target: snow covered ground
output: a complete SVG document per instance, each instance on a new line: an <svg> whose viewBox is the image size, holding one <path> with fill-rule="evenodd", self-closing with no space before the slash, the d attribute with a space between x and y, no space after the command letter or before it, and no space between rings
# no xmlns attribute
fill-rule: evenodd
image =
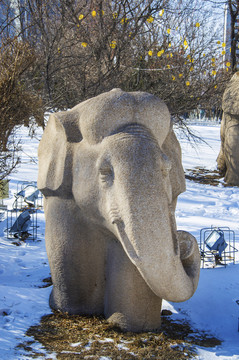
<svg viewBox="0 0 239 360"><path fill-rule="evenodd" d="M6 220L0 221L0 360L30 359L27 355L22 355L23 351L15 347L18 343L24 341L26 331L31 325L39 323L41 316L51 312L48 303L48 299L51 287L43 288L43 279L49 277L50 273L44 243L44 215L41 210L38 215L38 241L28 241L20 246L13 245L4 235ZM226 267L207 268L201 269L199 285L195 295L188 301L179 304L163 302L163 307L171 310L175 319L180 318L190 320L199 331L204 330L223 340L222 345L207 349L198 347L198 360L214 360L239 359L239 334L238 330L239 306L235 300L239 300L239 253L236 253L236 264L231 264ZM176 214L178 229L188 230L200 241L200 229L212 226L227 226L236 233L236 246L239 250L239 187L225 187L221 184L217 187L197 183L187 180L187 191L179 196ZM195 149L178 132L178 137L182 147L184 169L191 169L198 166L213 170L216 168L216 159L220 146L219 125L205 125L192 125L193 130L201 136L207 143L199 143ZM10 199L5 201L10 207L20 181L35 181L37 177L37 150L38 140L27 138L27 129L22 129L23 161L17 173L11 175L10 190ZM41 130L38 130L37 138L41 138ZM44 357L54 359L54 355L47 355Z"/></svg>
<svg viewBox="0 0 239 360"><path fill-rule="evenodd" d="M236 253L236 264L231 264L226 267L207 268L201 269L199 284L197 291L192 298L184 303L174 305L174 309L184 312L195 324L196 328L210 332L224 341L222 345L210 350L199 349L199 358L204 360L225 359L239 359L239 306L236 302L239 298L239 253ZM236 233L236 246L239 250L239 187L232 187L214 186L201 184L190 181L186 181L187 191L179 196L176 214L178 229L183 229L191 232L200 242L200 229L215 226L228 227ZM216 169L216 160L220 147L220 126L208 126L196 125L191 128L197 133L206 141L208 145L204 143L198 144L196 149L193 149L191 145L184 139L179 139L182 149L183 163L184 169L191 169L197 166L203 166L210 170Z"/></svg>

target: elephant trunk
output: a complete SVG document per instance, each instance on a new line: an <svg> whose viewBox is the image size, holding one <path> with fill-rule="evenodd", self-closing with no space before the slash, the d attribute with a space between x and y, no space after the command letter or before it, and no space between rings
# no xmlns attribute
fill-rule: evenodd
<svg viewBox="0 0 239 360"><path fill-rule="evenodd" d="M200 255L196 241L193 236L185 232L177 232L174 213L176 201L175 184L178 180L171 177L180 176L183 171L180 164L178 168L179 176L171 166L175 166L162 151L153 136L144 129L136 127L135 134L125 133L116 134L114 140L114 146L117 150L114 157L111 161L111 165L114 170L112 177L111 185L105 188L109 195L101 204L107 204L107 218L111 221L106 221L115 235L120 241L129 258L136 267L152 291L159 297L171 301L184 301L190 298L196 289L199 277L200 261Z"/></svg>
<svg viewBox="0 0 239 360"><path fill-rule="evenodd" d="M176 231L176 225L174 215L174 210L169 207L167 194L161 192L161 196L156 196L149 185L149 189L144 191L144 196L147 200L143 204L135 194L131 194L133 201L129 201L131 209L128 209L126 213L131 215L127 217L127 221L123 221L124 216L121 216L122 221L117 218L114 225L117 227L118 236L128 256L137 268L148 285L156 295L166 300L178 302L187 300L192 296L197 287L199 277L200 257L196 239L189 233L182 231ZM139 188L135 188L137 193L141 190Z"/></svg>

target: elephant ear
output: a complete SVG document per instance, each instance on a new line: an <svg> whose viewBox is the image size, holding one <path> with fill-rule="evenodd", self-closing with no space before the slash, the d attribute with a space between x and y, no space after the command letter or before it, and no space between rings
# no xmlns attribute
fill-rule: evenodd
<svg viewBox="0 0 239 360"><path fill-rule="evenodd" d="M78 126L77 115L72 110L67 112L62 112L50 115L50 117L42 138L39 145L38 152L39 163L38 182L38 187L45 196L62 196L68 198L72 197L72 159L74 144L82 140L82 137Z"/></svg>
<svg viewBox="0 0 239 360"><path fill-rule="evenodd" d="M162 150L170 160L171 164L171 168L169 174L172 190L172 202L173 206L177 206L176 205L177 196L186 190L185 179L184 171L182 165L181 152L181 148L174 132L172 128L171 128L163 144L162 149Z"/></svg>

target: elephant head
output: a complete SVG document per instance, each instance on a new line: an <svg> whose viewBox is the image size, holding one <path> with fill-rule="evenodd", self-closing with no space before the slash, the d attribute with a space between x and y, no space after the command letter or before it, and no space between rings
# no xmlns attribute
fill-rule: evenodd
<svg viewBox="0 0 239 360"><path fill-rule="evenodd" d="M196 290L199 276L200 258L197 244L195 238L187 232L176 230L175 211L177 196L185 190L184 172L181 163L181 152L179 144L173 131L168 110L165 104L155 96L141 92L126 93L117 88L81 103L69 111L51 115L39 147L39 169L38 186L46 198L55 197L66 199L73 199L88 226L98 226L104 229L120 242L125 252L149 287L158 297L177 302L186 300L191 297Z"/></svg>

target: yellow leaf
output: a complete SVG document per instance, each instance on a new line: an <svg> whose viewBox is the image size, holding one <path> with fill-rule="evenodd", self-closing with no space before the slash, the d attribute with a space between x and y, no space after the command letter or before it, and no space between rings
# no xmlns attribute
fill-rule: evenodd
<svg viewBox="0 0 239 360"><path fill-rule="evenodd" d="M194 69L194 67L192 67L191 66L190 71L193 71Z"/></svg>
<svg viewBox="0 0 239 360"><path fill-rule="evenodd" d="M222 46L222 47L226 47L226 45L223 41Z"/></svg>
<svg viewBox="0 0 239 360"><path fill-rule="evenodd" d="M230 53L231 51L231 46L230 48Z"/></svg>
<svg viewBox="0 0 239 360"><path fill-rule="evenodd" d="M214 57L210 60L213 62L215 62L215 58Z"/></svg>
<svg viewBox="0 0 239 360"><path fill-rule="evenodd" d="M198 22L194 25L198 28L200 27L200 23Z"/></svg>
<svg viewBox="0 0 239 360"><path fill-rule="evenodd" d="M165 52L163 48L162 50L160 50L157 54L158 58L159 57Z"/></svg>
<svg viewBox="0 0 239 360"><path fill-rule="evenodd" d="M186 81L186 86L189 86L190 84L190 82L188 81Z"/></svg>
<svg viewBox="0 0 239 360"><path fill-rule="evenodd" d="M159 11L159 15L162 16L163 16L164 12L164 9L162 9Z"/></svg>
<svg viewBox="0 0 239 360"><path fill-rule="evenodd" d="M227 62L226 65L228 67L232 66L231 65L230 62Z"/></svg>
<svg viewBox="0 0 239 360"><path fill-rule="evenodd" d="M171 47L171 42L169 42L168 47Z"/></svg>
<svg viewBox="0 0 239 360"><path fill-rule="evenodd" d="M96 11L94 9L91 13L92 17L95 17L96 15Z"/></svg>
<svg viewBox="0 0 239 360"><path fill-rule="evenodd" d="M150 23L152 23L154 20L155 19L151 16L150 15L148 19L147 17L147 22Z"/></svg>
<svg viewBox="0 0 239 360"><path fill-rule="evenodd" d="M118 13L114 12L113 14L113 18L116 19L118 17Z"/></svg>
<svg viewBox="0 0 239 360"><path fill-rule="evenodd" d="M184 40L184 46L187 47L188 47L188 45L187 40Z"/></svg>
<svg viewBox="0 0 239 360"><path fill-rule="evenodd" d="M88 44L86 42L82 42L81 44L83 47L87 47Z"/></svg>
<svg viewBox="0 0 239 360"><path fill-rule="evenodd" d="M222 52L222 55L225 55L226 53L226 51L224 49Z"/></svg>
<svg viewBox="0 0 239 360"><path fill-rule="evenodd" d="M175 80L175 76L172 75L172 80L174 81Z"/></svg>
<svg viewBox="0 0 239 360"><path fill-rule="evenodd" d="M217 70L212 70L212 75L214 75L215 76L217 72L215 71Z"/></svg>
<svg viewBox="0 0 239 360"><path fill-rule="evenodd" d="M170 69L170 65L167 65L167 68Z"/></svg>
<svg viewBox="0 0 239 360"><path fill-rule="evenodd" d="M217 86L217 85L215 85L214 87L216 90Z"/></svg>
<svg viewBox="0 0 239 360"><path fill-rule="evenodd" d="M173 54L171 52L170 55L171 59L173 56Z"/></svg>
<svg viewBox="0 0 239 360"><path fill-rule="evenodd" d="M205 57L205 53L203 53L203 57Z"/></svg>
<svg viewBox="0 0 239 360"><path fill-rule="evenodd" d="M151 51L148 51L148 55L151 56L153 55L153 51L149 50Z"/></svg>
<svg viewBox="0 0 239 360"><path fill-rule="evenodd" d="M105 13L104 10L101 11L102 15L106 14Z"/></svg>
<svg viewBox="0 0 239 360"><path fill-rule="evenodd" d="M169 34L171 33L171 29L169 27L167 30L168 35Z"/></svg>
<svg viewBox="0 0 239 360"><path fill-rule="evenodd" d="M122 18L120 22L121 22L121 24L127 23L128 19L126 18Z"/></svg>
<svg viewBox="0 0 239 360"><path fill-rule="evenodd" d="M82 20L84 17L84 15L82 14L79 15L79 20Z"/></svg>
<svg viewBox="0 0 239 360"><path fill-rule="evenodd" d="M183 74L181 72L179 75L179 78L183 77Z"/></svg>
<svg viewBox="0 0 239 360"><path fill-rule="evenodd" d="M113 41L110 43L110 47L114 49L116 46L117 42L115 41Z"/></svg>
<svg viewBox="0 0 239 360"><path fill-rule="evenodd" d="M218 39L217 44L221 44L221 43Z"/></svg>

